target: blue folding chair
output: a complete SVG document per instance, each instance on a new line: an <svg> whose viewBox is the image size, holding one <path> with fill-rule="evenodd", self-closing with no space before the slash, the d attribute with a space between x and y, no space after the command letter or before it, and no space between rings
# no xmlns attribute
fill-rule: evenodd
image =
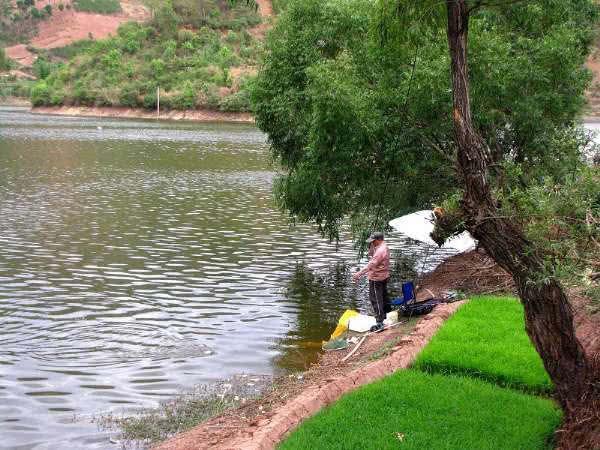
<svg viewBox="0 0 600 450"><path fill-rule="evenodd" d="M414 283L411 281L402 283L402 297L397 297L391 300L391 306L400 306L408 303L415 300L415 292Z"/></svg>

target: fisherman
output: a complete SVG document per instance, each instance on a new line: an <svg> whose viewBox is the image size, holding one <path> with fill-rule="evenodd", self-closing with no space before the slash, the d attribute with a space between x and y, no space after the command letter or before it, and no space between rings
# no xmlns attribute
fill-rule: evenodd
<svg viewBox="0 0 600 450"><path fill-rule="evenodd" d="M376 320L376 324L371 328L370 332L381 332L384 328L383 322L386 316L386 313L391 311L390 303L387 291L387 284L389 279L390 253L388 246L384 241L384 234L380 232L374 232L367 241L369 245L368 255L370 259L368 264L364 268L353 275L353 281L356 282L366 273L369 281L369 298L375 312Z"/></svg>

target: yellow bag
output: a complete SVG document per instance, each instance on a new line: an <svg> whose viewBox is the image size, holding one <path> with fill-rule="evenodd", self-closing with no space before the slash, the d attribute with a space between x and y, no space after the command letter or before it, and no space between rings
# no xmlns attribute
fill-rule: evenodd
<svg viewBox="0 0 600 450"><path fill-rule="evenodd" d="M344 333L348 330L348 325L349 319L360 314L354 310L346 310L339 320L336 328L332 334L329 340L333 340L338 338Z"/></svg>

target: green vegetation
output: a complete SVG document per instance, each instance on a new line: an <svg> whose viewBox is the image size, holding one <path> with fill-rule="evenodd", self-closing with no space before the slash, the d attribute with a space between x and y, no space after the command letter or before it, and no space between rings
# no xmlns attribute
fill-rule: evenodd
<svg viewBox="0 0 600 450"><path fill-rule="evenodd" d="M100 427L106 430L120 430L119 438L128 449L130 443L135 448L145 447L164 440L176 433L188 430L199 423L217 415L228 409L236 407L256 398L273 389L273 379L269 376L259 376L238 375L211 386L203 385L199 386L189 393L183 394L168 402L162 402L158 408L150 409L131 417L122 417L111 414L99 417L96 421ZM253 381L248 385L249 380Z"/></svg>
<svg viewBox="0 0 600 450"><path fill-rule="evenodd" d="M17 43L25 42L34 35L39 21L47 18L52 15L52 6L49 4L40 9L36 8L34 0L18 0L15 2L11 0L0 0L0 46Z"/></svg>
<svg viewBox="0 0 600 450"><path fill-rule="evenodd" d="M121 6L119 0L74 0L73 3L75 10L85 12L90 12L102 14L112 14L117 13L121 11Z"/></svg>
<svg viewBox="0 0 600 450"><path fill-rule="evenodd" d="M47 50L48 56L52 59L69 60L82 53L94 45L94 41L90 39L86 40L76 41L66 46L54 48Z"/></svg>
<svg viewBox="0 0 600 450"><path fill-rule="evenodd" d="M515 298L479 297L466 304L445 324L419 356L413 370L400 370L391 376L352 392L301 425L279 448L284 449L324 448L331 449L369 448L446 449L551 449L552 436L561 419L561 412L551 400L512 390L505 386L546 393L550 388L549 380L523 328L522 309Z"/></svg>
<svg viewBox="0 0 600 450"><path fill-rule="evenodd" d="M220 397L216 395L208 397L193 395L186 395L164 404L159 408L134 416L121 418L114 416L106 416L99 419L99 424L106 429L119 429L121 433L120 440L133 441L148 444L156 443L166 439L174 434L191 428L199 423L217 415L228 409L240 405L239 397L232 395Z"/></svg>
<svg viewBox="0 0 600 450"><path fill-rule="evenodd" d="M0 48L0 71L10 70L12 67L12 61L7 56L3 48Z"/></svg>
<svg viewBox="0 0 600 450"><path fill-rule="evenodd" d="M429 449L490 449L529 449L551 449L549 442L561 416L560 412L551 401L500 388L481 381L454 376L431 375L413 370L403 370L378 382L360 388L306 421L286 440L278 448L282 450L299 449Z"/></svg>
<svg viewBox="0 0 600 450"><path fill-rule="evenodd" d="M129 23L121 26L116 36L98 41L84 40L61 49L54 49L48 53L49 58L71 59L67 64L50 65L50 73L40 76L40 81L32 91L32 104L40 105L128 106L155 109L157 102L157 88L160 88L160 104L162 109L184 109L207 108L225 111L248 111L250 106L247 88L248 80L245 76L233 77L230 70L239 66L255 66L261 53L261 43L244 29L248 24L255 23L256 12L248 7L239 5L232 9L220 3L206 3L202 15L182 0L173 4L163 3L154 13L154 20L148 25ZM182 27L190 27L190 23L203 25L197 30ZM240 30L215 28L227 25Z"/></svg>
<svg viewBox="0 0 600 450"><path fill-rule="evenodd" d="M402 11L384 0L375 6L364 0L296 0L283 11L267 41L265 62L252 92L257 123L269 136L275 158L287 169L275 186L280 205L299 220L316 222L327 236L337 238L340 227L350 219L357 238L372 229L381 229L390 218L448 200L448 209L462 196L452 163L456 148L452 119L452 99L446 31L443 19L417 20L419 7L404 6ZM469 47L473 119L494 153L495 169L491 181L506 200L514 200L522 190L533 186L564 185L569 178L577 177L582 165L581 151L590 145L577 121L585 100L585 90L591 77L583 65L592 39L596 11L591 1L551 1L540 6L539 2L513 2L473 14L469 31ZM532 215L516 215L514 208L511 212L517 222L526 222ZM530 205L528 212L541 213L542 201Z"/></svg>
<svg viewBox="0 0 600 450"><path fill-rule="evenodd" d="M499 385L539 393L546 393L552 391L552 385L540 359L524 330L523 308L517 299L504 297L475 297L448 320L418 357L414 366L424 371L467 375L484 379Z"/></svg>

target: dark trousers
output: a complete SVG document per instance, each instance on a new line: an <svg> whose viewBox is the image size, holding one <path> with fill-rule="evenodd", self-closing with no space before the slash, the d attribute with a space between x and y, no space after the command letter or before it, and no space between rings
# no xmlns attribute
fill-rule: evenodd
<svg viewBox="0 0 600 450"><path fill-rule="evenodd" d="M386 317L386 313L391 312L391 307L389 297L388 298L387 285L388 279L380 281L369 280L369 298L374 310L377 322L382 322Z"/></svg>

